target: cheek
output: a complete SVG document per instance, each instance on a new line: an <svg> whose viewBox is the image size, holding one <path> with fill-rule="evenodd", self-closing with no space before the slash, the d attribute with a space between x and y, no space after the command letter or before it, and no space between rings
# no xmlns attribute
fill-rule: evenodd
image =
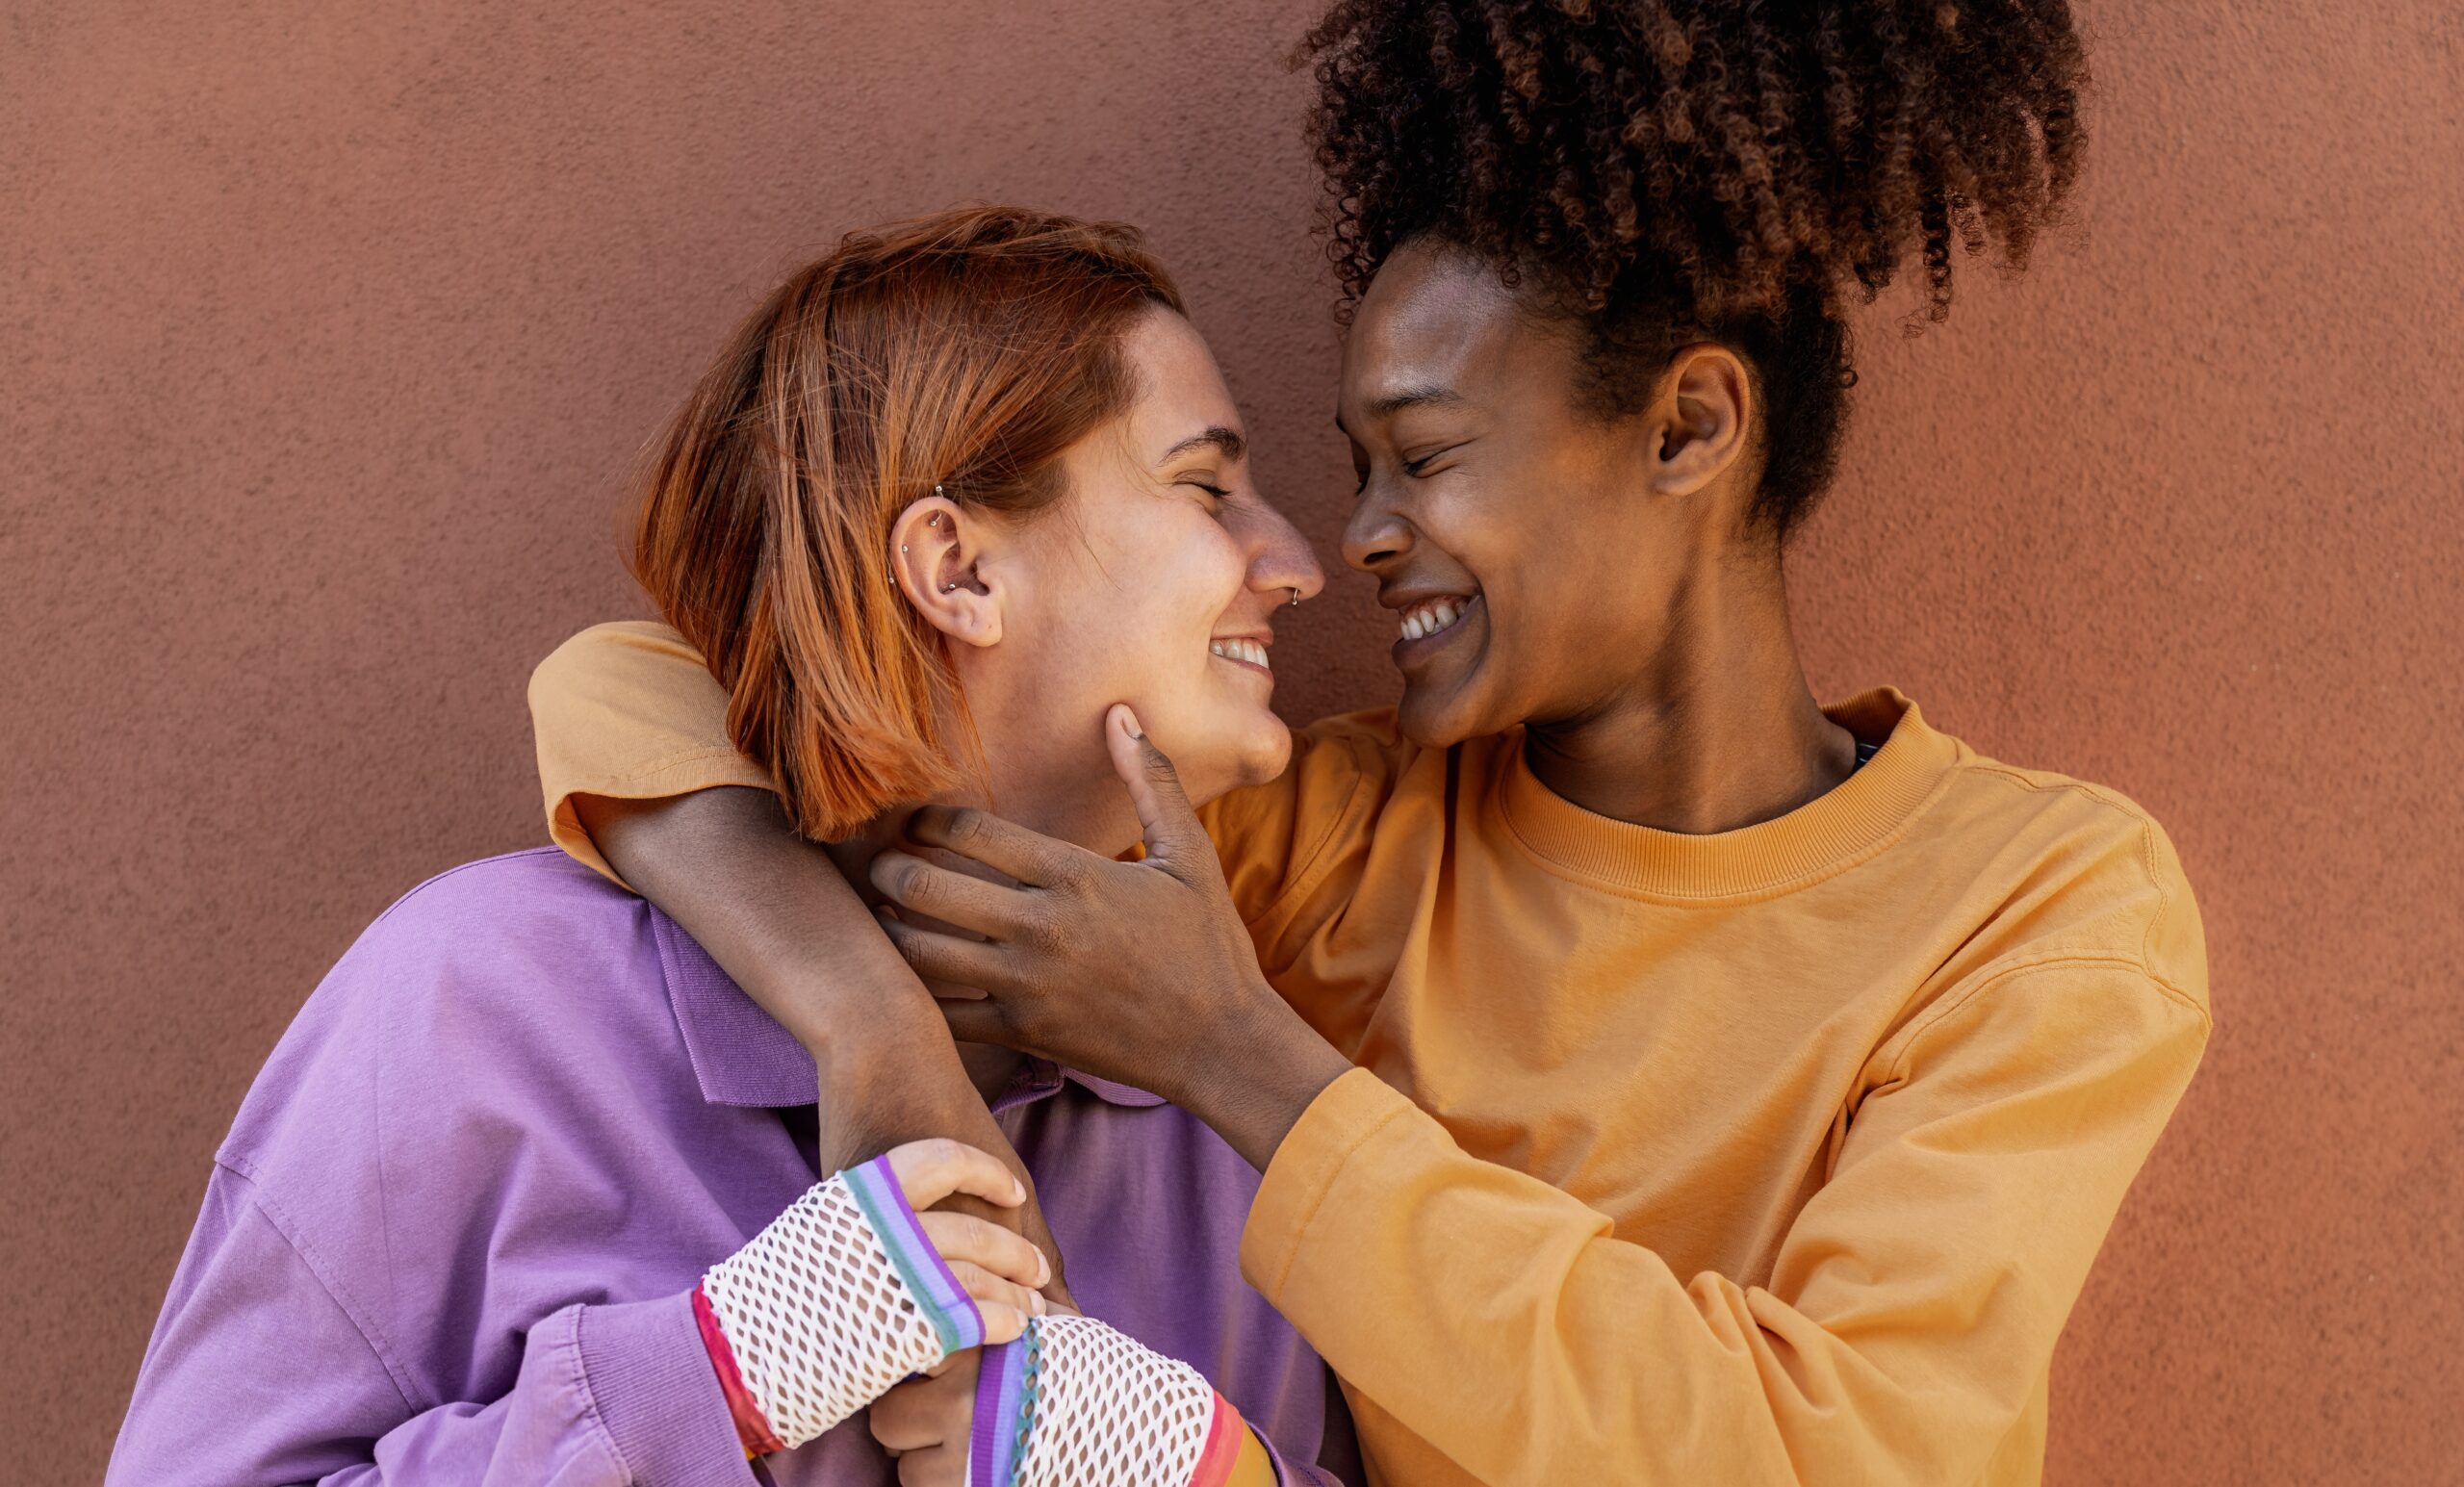
<svg viewBox="0 0 2464 1487"><path fill-rule="evenodd" d="M1055 641L1044 657L1057 676L1073 677L1110 701L1142 695L1160 705L1205 683L1208 639L1239 592L1245 569L1241 554L1223 528L1201 511L1176 512L1168 509L1138 513L1143 520L1121 521L1077 572L1075 590L1067 597L1067 622L1054 627Z"/></svg>
<svg viewBox="0 0 2464 1487"><path fill-rule="evenodd" d="M1203 676L1207 643L1240 591L1245 567L1238 551L1219 526L1199 512L1196 526L1179 522L1147 556L1135 606L1138 629L1116 638L1128 640L1159 669L1162 677L1178 679Z"/></svg>

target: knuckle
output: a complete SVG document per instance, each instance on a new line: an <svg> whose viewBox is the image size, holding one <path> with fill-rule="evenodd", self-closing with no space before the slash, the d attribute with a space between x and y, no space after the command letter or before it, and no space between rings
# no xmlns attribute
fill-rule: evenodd
<svg viewBox="0 0 2464 1487"><path fill-rule="evenodd" d="M1047 952L1057 952L1066 948L1067 933L1062 917L1048 900L1037 900L1022 917L1021 936L1033 949Z"/></svg>
<svg viewBox="0 0 2464 1487"><path fill-rule="evenodd" d="M901 857L893 861L886 874L889 879L888 888L901 902L921 904L931 902L937 896L936 881L921 860Z"/></svg>

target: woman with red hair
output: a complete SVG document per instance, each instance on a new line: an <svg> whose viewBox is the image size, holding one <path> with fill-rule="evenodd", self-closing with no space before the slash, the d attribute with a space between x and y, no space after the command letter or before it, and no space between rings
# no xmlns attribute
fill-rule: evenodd
<svg viewBox="0 0 2464 1487"><path fill-rule="evenodd" d="M850 1110L895 1122L898 1091L830 1063L828 1029L776 1023L713 963L745 955L719 925L708 946L618 883L570 821L552 848L461 866L413 891L372 927L304 1007L242 1106L149 1348L111 1468L112 1482L864 1483L901 1481L1222 1483L1330 1478L1324 1367L1240 1276L1236 1250L1257 1174L1198 1120L1143 1091L991 1048L959 1052L919 996L912 1070L972 1080L984 1097L963 1136L1024 1161L1019 1172L958 1140L911 1141L858 1166L835 1145ZM1129 228L985 208L858 235L788 281L730 342L668 432L651 471L635 566L672 627L613 626L597 646L707 657L703 683L790 817L854 871L925 802L988 804L1106 856L1133 846L1139 824L1109 765L1102 719L1124 697L1172 744L1194 789L1218 793L1279 774L1291 740L1269 706L1270 616L1322 584L1304 543L1250 484L1241 420L1168 276ZM953 1196L1009 1211L1026 1198L1035 1181L1085 1315L1034 1245L983 1217L925 1209ZM632 781L568 776L563 798L614 803L709 763L690 749ZM867 928L849 959L894 954Z"/></svg>

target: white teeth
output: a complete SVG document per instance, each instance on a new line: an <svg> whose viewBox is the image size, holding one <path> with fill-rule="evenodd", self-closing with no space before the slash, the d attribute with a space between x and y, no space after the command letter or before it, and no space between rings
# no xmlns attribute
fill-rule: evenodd
<svg viewBox="0 0 2464 1487"><path fill-rule="evenodd" d="M1439 599L1424 602L1406 611L1399 623L1403 639L1415 640L1441 632L1455 624L1469 604L1470 600Z"/></svg>
<svg viewBox="0 0 2464 1487"><path fill-rule="evenodd" d="M1255 641L1240 638L1210 642L1210 653L1216 655L1245 662L1270 670L1270 665L1265 646Z"/></svg>

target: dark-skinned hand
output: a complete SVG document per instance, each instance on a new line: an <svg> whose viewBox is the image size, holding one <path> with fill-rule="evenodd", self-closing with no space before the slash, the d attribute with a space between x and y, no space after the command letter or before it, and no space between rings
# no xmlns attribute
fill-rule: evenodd
<svg viewBox="0 0 2464 1487"><path fill-rule="evenodd" d="M981 999L943 996L941 1008L958 1038L1000 1044L1160 1094L1197 1114L1261 1169L1310 1101L1350 1064L1294 1013L1265 981L1213 850L1165 755L1146 738L1127 706L1115 706L1104 725L1112 761L1128 788L1145 837L1143 861L1115 861L973 808L933 807L917 812L908 828L911 840L980 862L1012 881L996 884L891 849L874 858L870 880L892 904L958 933L885 916L884 929L926 982L979 989Z"/></svg>

